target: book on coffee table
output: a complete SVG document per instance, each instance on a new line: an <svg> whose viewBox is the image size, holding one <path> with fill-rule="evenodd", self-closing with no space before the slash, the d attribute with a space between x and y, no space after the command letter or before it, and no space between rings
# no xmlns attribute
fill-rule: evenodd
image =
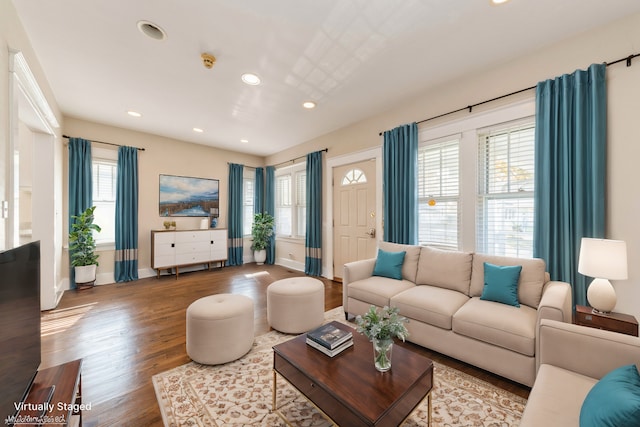
<svg viewBox="0 0 640 427"><path fill-rule="evenodd" d="M333 357L350 347L353 346L353 339L350 339L337 347L331 350L312 340L307 337L306 343L310 346L318 350L331 357Z"/></svg>
<svg viewBox="0 0 640 427"><path fill-rule="evenodd" d="M324 347L329 350L332 350L338 347L344 343L352 339L352 333L338 328L329 323L319 327L307 333L307 341L310 340Z"/></svg>

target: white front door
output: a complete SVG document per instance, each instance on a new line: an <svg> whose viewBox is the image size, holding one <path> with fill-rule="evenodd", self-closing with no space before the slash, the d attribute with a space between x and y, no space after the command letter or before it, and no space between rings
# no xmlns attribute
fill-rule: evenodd
<svg viewBox="0 0 640 427"><path fill-rule="evenodd" d="M362 162L339 166L333 168L333 202L334 210L333 214L334 228L333 233L334 251L334 279L341 281L343 273L343 265L347 262L376 257L376 211L375 207L376 181L376 175L375 160L367 160Z"/></svg>

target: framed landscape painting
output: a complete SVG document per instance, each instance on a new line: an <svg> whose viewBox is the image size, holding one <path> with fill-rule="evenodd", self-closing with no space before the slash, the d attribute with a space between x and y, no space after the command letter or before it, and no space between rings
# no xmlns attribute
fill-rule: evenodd
<svg viewBox="0 0 640 427"><path fill-rule="evenodd" d="M219 180L212 179L167 175L159 174L159 215L162 217L179 216L184 217L208 217L211 212L218 212L219 204Z"/></svg>

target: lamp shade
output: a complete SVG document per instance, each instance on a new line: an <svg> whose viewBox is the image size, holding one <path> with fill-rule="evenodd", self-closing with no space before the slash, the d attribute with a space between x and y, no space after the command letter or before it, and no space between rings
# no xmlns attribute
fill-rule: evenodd
<svg viewBox="0 0 640 427"><path fill-rule="evenodd" d="M627 250L625 241L591 238L582 238L579 258L578 273L595 278L600 278L614 280L624 280L628 278L627 265Z"/></svg>

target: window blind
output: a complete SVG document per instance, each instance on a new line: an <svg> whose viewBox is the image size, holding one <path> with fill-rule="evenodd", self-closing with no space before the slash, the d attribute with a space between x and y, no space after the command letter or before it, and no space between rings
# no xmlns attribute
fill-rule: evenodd
<svg viewBox="0 0 640 427"><path fill-rule="evenodd" d="M459 139L454 139L421 146L418 152L418 203L419 225L418 229L419 243L423 245L430 245L453 249L459 249L459 228L460 224L459 205Z"/></svg>
<svg viewBox="0 0 640 427"><path fill-rule="evenodd" d="M276 232L278 235L291 236L292 229L291 225L292 215L291 184L291 175L287 174L288 175L281 175L276 177L276 210L275 214L276 224Z"/></svg>
<svg viewBox="0 0 640 427"><path fill-rule="evenodd" d="M94 212L95 223L101 227L101 232L94 232L94 238L97 244L115 243L115 209L117 182L117 163L115 160L103 159L94 159L92 162L92 191L93 205L97 207Z"/></svg>
<svg viewBox="0 0 640 427"><path fill-rule="evenodd" d="M254 199L254 195L255 179L251 178L243 178L243 235L250 235L251 233L253 223Z"/></svg>
<svg viewBox="0 0 640 427"><path fill-rule="evenodd" d="M497 255L521 257L531 257L533 253L534 193L534 123L527 124L495 130L479 135L479 161L477 225L477 251Z"/></svg>
<svg viewBox="0 0 640 427"><path fill-rule="evenodd" d="M306 171L296 172L295 180L296 178L296 226L295 235L299 237L301 236L305 236L306 232Z"/></svg>

